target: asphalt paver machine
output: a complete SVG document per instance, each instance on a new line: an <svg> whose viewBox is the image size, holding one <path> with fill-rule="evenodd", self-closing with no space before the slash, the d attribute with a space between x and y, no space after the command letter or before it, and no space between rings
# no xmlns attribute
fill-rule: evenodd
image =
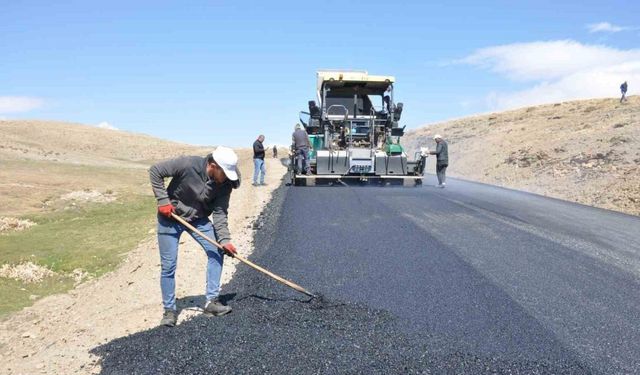
<svg viewBox="0 0 640 375"><path fill-rule="evenodd" d="M406 127L400 127L399 123L403 110L403 104L394 102L394 76L369 75L366 71L354 71L322 70L317 72L317 82L316 99L308 102L309 110L300 112L300 120L308 135L312 147L309 153L310 173L305 174L303 170L299 170L295 152L292 153L289 171L292 183L298 186L313 186L317 184L354 181L362 183L399 184L406 186L421 185L427 154L418 152L410 159L400 142Z"/></svg>

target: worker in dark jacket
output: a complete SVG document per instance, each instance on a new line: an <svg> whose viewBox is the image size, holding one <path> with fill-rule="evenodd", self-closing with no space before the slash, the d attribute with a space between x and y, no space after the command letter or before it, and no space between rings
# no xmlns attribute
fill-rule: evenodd
<svg viewBox="0 0 640 375"><path fill-rule="evenodd" d="M158 206L158 221L157 232L161 262L161 275L160 282L165 312L160 324L167 326L175 326L177 319L175 288L175 275L180 235L186 230L203 248L208 258L207 267L206 297L205 312L217 316L223 315L231 311L231 307L223 305L218 299L224 252L232 257L236 253L236 249L232 243L228 226L227 213L232 189L239 187L240 177L237 168L238 157L231 148L219 147L205 157L193 156L184 156L158 163L150 168L150 180ZM183 218L208 237L213 238L223 246L223 252L198 235L188 230L172 218L172 212ZM171 178L169 185L165 188L164 178Z"/></svg>
<svg viewBox="0 0 640 375"><path fill-rule="evenodd" d="M311 143L309 137L307 133L300 124L296 124L295 129L292 135L292 147L295 154L295 163L294 167L297 173L303 173L307 175L310 174L309 156L309 152L311 149Z"/></svg>
<svg viewBox="0 0 640 375"><path fill-rule="evenodd" d="M621 95L620 103L622 103L622 101L627 101L626 95L628 87L626 80L625 83L624 81L620 87L621 92L622 96Z"/></svg>
<svg viewBox="0 0 640 375"><path fill-rule="evenodd" d="M256 186L261 185L265 185L264 180L266 172L265 164L264 159L265 155L265 151L263 143L265 139L264 135L259 135L259 136L253 145L253 156L254 164L253 185Z"/></svg>
<svg viewBox="0 0 640 375"><path fill-rule="evenodd" d="M446 170L448 166L448 146L447 142L443 139L441 135L438 134L434 136L435 143L437 143L436 150L429 153L436 156L436 173L438 181L438 187L443 188L446 186Z"/></svg>

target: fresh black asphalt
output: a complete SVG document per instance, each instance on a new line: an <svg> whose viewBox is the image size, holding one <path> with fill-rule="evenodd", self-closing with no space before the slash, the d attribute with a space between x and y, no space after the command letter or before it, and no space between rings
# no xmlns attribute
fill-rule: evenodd
<svg viewBox="0 0 640 375"><path fill-rule="evenodd" d="M427 184L419 188L321 187L283 187L263 216L266 224L257 234L253 261L323 296L314 301L241 264L222 294L235 311L221 318L199 316L174 328L159 327L108 342L91 351L102 358L103 374L217 373L240 374L624 374L640 373L640 218L486 185L452 180L446 190ZM200 295L180 299L183 308L203 303Z"/></svg>

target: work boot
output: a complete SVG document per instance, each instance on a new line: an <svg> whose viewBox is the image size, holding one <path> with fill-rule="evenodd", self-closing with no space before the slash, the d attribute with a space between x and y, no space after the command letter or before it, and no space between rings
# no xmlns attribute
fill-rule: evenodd
<svg viewBox="0 0 640 375"><path fill-rule="evenodd" d="M204 308L204 312L208 314L211 314L215 316L221 316L226 314L232 311L232 308L228 306L224 305L216 298L207 302Z"/></svg>
<svg viewBox="0 0 640 375"><path fill-rule="evenodd" d="M160 325L169 327L173 327L176 325L177 321L177 314L175 310L169 309L165 309L162 320L161 319Z"/></svg>

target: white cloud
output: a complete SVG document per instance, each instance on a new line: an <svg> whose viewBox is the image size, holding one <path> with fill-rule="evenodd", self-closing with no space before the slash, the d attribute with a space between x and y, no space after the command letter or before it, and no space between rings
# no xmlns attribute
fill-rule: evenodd
<svg viewBox="0 0 640 375"><path fill-rule="evenodd" d="M105 121L101 122L96 126L99 128L113 130L119 130L119 129L113 126L107 122Z"/></svg>
<svg viewBox="0 0 640 375"><path fill-rule="evenodd" d="M600 22L596 23L587 25L587 29L588 29L590 33L604 32L613 33L621 32L622 31L632 30L635 28L629 27L625 27L612 24L608 22Z"/></svg>
<svg viewBox="0 0 640 375"><path fill-rule="evenodd" d="M498 73L513 81L530 83L532 86L523 90L512 92L492 92L486 96L486 105L488 110L500 110L532 105L578 99L601 97L613 97L619 94L619 85L624 81L629 81L630 89L634 81L640 83L640 49L621 50L600 45L587 45L569 40L522 43L484 48L459 61Z"/></svg>
<svg viewBox="0 0 640 375"><path fill-rule="evenodd" d="M490 47L478 50L471 55L459 61L460 62L485 68L497 73L505 75L510 79L518 81L530 81L556 79L563 77L574 72L621 63L632 60L640 59L640 50L620 50L600 45L587 45L569 40L553 41L522 43Z"/></svg>
<svg viewBox="0 0 640 375"><path fill-rule="evenodd" d="M31 97L5 96L0 96L0 113L13 113L26 112L42 107L44 103L42 99Z"/></svg>

